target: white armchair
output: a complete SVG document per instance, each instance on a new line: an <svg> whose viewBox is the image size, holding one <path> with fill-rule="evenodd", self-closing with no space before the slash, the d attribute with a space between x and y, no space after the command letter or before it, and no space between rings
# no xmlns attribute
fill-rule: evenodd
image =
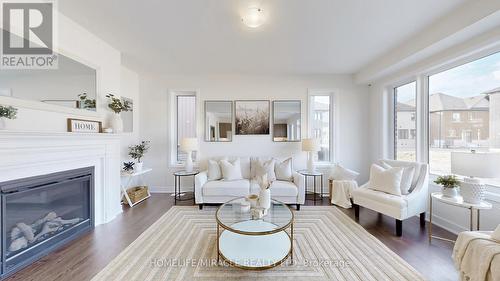
<svg viewBox="0 0 500 281"><path fill-rule="evenodd" d="M359 206L362 206L396 219L396 232L397 236L402 236L402 221L413 216L420 215L420 222L421 226L425 226L425 213L427 209L428 196L428 181L429 175L428 168L428 164L422 163L410 162L391 160L380 160L394 167L401 167L412 166L416 169L412 180L411 191L409 194L399 196L375 190L369 188L370 181L352 192L356 219L359 219Z"/></svg>

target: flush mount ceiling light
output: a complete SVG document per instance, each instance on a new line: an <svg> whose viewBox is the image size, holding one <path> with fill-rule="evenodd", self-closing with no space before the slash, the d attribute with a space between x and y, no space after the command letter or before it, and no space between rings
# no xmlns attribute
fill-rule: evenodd
<svg viewBox="0 0 500 281"><path fill-rule="evenodd" d="M264 18L262 9L257 7L249 7L246 13L242 18L242 22L249 27L253 28L257 28L258 27L264 23Z"/></svg>

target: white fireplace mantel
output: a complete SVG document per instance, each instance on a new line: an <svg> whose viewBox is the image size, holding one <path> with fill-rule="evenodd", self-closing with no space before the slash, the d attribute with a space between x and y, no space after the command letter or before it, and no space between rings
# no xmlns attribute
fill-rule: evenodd
<svg viewBox="0 0 500 281"><path fill-rule="evenodd" d="M76 133L0 131L0 182L42 175L90 166L95 167L94 199L95 205L95 225L106 223L112 220L122 211L120 201L120 135L108 134L82 134Z"/></svg>

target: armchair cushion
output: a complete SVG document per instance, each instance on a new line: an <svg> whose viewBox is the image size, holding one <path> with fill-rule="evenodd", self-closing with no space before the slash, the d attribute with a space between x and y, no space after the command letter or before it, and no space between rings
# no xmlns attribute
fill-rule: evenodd
<svg viewBox="0 0 500 281"><path fill-rule="evenodd" d="M412 178L411 187L409 190L409 194L410 193L415 189L417 185L419 180L422 176L426 176L427 172L427 169L426 164L415 162L411 162L385 159L380 161L385 163L393 167L410 167L408 166L414 167L415 170Z"/></svg>
<svg viewBox="0 0 500 281"><path fill-rule="evenodd" d="M401 191L400 187L403 174L403 168L397 167L386 169L378 165L373 164L370 171L370 188L392 194L397 195L401 195Z"/></svg>
<svg viewBox="0 0 500 281"><path fill-rule="evenodd" d="M409 192L412 188L412 184L415 172L415 167L413 166L401 166L402 169L403 167L403 173L400 186L401 192L404 195L409 194ZM382 166L387 169L392 168L394 167L388 164L384 161L382 161Z"/></svg>
<svg viewBox="0 0 500 281"><path fill-rule="evenodd" d="M393 206L397 206L400 209L407 208L408 204L406 196L396 195L391 194L367 188L359 188L354 191L358 197L363 197L369 200L376 201L381 204L385 204Z"/></svg>

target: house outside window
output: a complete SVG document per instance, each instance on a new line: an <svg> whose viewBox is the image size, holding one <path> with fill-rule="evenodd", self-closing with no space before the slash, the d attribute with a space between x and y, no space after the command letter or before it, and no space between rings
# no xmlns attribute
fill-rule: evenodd
<svg viewBox="0 0 500 281"><path fill-rule="evenodd" d="M320 143L320 150L315 156L315 160L318 162L326 162L328 163L334 161L334 152L333 148L334 144L334 102L334 95L332 91L311 91L309 93L309 120L310 136L318 139Z"/></svg>
<svg viewBox="0 0 500 281"><path fill-rule="evenodd" d="M407 161L416 161L416 136L417 132L416 127L416 81L394 88L394 130L395 134L394 139L394 158L398 160Z"/></svg>

